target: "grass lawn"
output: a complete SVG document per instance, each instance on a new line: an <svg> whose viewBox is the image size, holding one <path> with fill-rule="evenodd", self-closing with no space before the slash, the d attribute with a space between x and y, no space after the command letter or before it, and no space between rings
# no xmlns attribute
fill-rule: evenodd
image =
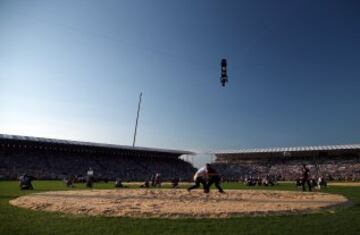
<svg viewBox="0 0 360 235"><path fill-rule="evenodd" d="M256 217L245 217L226 219L148 219L113 218L94 216L77 216L58 213L41 212L18 208L9 205L8 201L16 197L30 193L57 190L68 190L61 181L35 181L33 184L36 190L30 191L20 191L17 182L13 181L0 181L0 235L32 234L36 235L47 234L59 234L63 235L84 234L89 235L94 234L98 235L119 234L168 234L172 235L181 234L262 234L274 234L278 235L283 234L334 234L338 235L349 234L360 234L360 187L334 186L322 191L329 193L333 193L342 194L353 202L353 205L349 207L336 209L335 211L326 211L315 214L303 215ZM258 189L296 190L293 184L286 183L271 188L263 187L254 187ZM234 183L227 183L223 185L225 189L248 189L248 187ZM95 185L95 188L100 189L113 188L113 183L100 183ZM81 189L86 188L82 185L77 185L76 189Z"/></svg>

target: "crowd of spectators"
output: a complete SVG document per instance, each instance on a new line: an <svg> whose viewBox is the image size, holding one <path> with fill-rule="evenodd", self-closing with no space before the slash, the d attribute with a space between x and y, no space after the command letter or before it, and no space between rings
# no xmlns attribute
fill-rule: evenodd
<svg viewBox="0 0 360 235"><path fill-rule="evenodd" d="M89 168L93 169L95 179L110 180L121 179L124 181L145 181L151 174L160 173L163 180L170 180L176 178L183 180L190 180L195 170L191 164L183 160L176 157L167 157L127 156L109 155L78 153L65 152L37 151L28 152L16 151L0 152L0 177L3 179L18 179L20 175L26 174L34 176L37 179L67 179L70 177L75 177L79 180L86 178L86 174ZM71 186L71 180L68 185Z"/></svg>
<svg viewBox="0 0 360 235"><path fill-rule="evenodd" d="M339 158L320 159L322 161L298 159L268 159L246 160L239 160L232 162L217 162L213 164L222 174L225 179L229 181L244 181L245 179L256 178L264 179L268 175L274 177L278 180L295 180L302 177L301 165L305 164L309 167L311 176L322 177L326 180L353 181L360 180L360 159L355 157L350 157L345 159Z"/></svg>

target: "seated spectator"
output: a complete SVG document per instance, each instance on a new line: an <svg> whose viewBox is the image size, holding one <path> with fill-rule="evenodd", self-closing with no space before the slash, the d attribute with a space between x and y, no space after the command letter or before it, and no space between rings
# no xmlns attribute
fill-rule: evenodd
<svg viewBox="0 0 360 235"><path fill-rule="evenodd" d="M115 182L115 188L122 188L125 186L122 184L122 180L119 178L117 178Z"/></svg>
<svg viewBox="0 0 360 235"><path fill-rule="evenodd" d="M75 187L74 182L75 184L75 176L72 175L70 176L66 179L65 178L65 182L67 187L71 187L71 188Z"/></svg>
<svg viewBox="0 0 360 235"><path fill-rule="evenodd" d="M35 178L29 175L25 174L19 177L19 181L20 189L23 190L33 190L32 181Z"/></svg>
<svg viewBox="0 0 360 235"><path fill-rule="evenodd" d="M318 183L315 178L312 178L310 181L312 189L313 188L317 188L318 187Z"/></svg>
<svg viewBox="0 0 360 235"><path fill-rule="evenodd" d="M257 182L258 181L254 178L251 177L247 180L246 185L249 186L256 186Z"/></svg>
<svg viewBox="0 0 360 235"><path fill-rule="evenodd" d="M174 180L173 178L171 182L172 188L177 188L179 185L179 180L180 182L179 178L174 178Z"/></svg>
<svg viewBox="0 0 360 235"><path fill-rule="evenodd" d="M327 183L324 177L319 177L318 181L319 189L323 188L327 188Z"/></svg>
<svg viewBox="0 0 360 235"><path fill-rule="evenodd" d="M141 188L149 188L150 187L150 183L149 180L145 180L144 184L140 185Z"/></svg>

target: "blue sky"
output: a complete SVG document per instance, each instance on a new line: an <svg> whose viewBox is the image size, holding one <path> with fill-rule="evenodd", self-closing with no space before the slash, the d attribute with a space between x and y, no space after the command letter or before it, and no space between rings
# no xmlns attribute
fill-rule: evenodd
<svg viewBox="0 0 360 235"><path fill-rule="evenodd" d="M288 146L356 143L360 142L360 107L360 5L358 1L192 1L145 0L113 1L12 1L0 0L0 132L5 133L131 145L139 91L144 93L137 141L137 145L202 151L251 147ZM219 82L220 61L224 56L228 59L229 86L222 88Z"/></svg>

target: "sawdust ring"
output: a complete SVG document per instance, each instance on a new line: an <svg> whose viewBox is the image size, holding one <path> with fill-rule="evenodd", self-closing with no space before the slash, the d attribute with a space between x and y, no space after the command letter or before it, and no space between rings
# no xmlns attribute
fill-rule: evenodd
<svg viewBox="0 0 360 235"><path fill-rule="evenodd" d="M349 201L343 196L334 194L318 193L310 193L283 191L249 190L227 190L226 194L221 194L212 190L210 194L205 194L199 190L195 190L190 193L182 189L121 189L119 190L84 190L56 191L40 193L36 193L24 196L11 200L10 204L20 207L43 211L58 212L81 215L94 215L128 217L149 217L182 218L186 217L195 218L224 218L236 216L249 215L288 214L297 213L309 213L347 203Z"/></svg>

